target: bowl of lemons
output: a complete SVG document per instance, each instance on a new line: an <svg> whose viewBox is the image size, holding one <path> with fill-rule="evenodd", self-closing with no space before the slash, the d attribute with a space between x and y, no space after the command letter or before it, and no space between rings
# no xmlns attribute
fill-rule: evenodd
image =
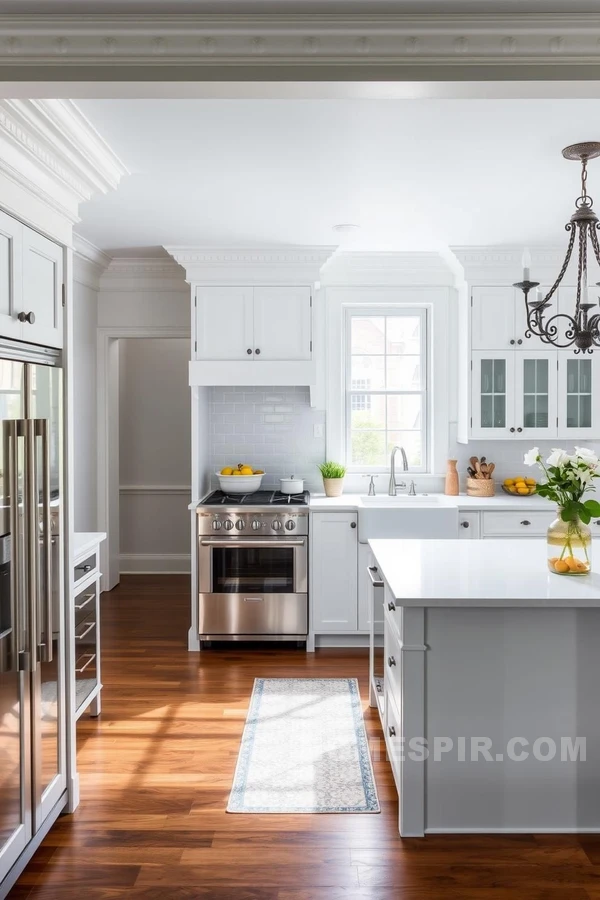
<svg viewBox="0 0 600 900"><path fill-rule="evenodd" d="M537 484L535 479L518 476L519 477L505 479L502 486L504 492L508 494L521 496L530 495L535 493Z"/></svg>
<svg viewBox="0 0 600 900"><path fill-rule="evenodd" d="M221 471L216 473L222 491L228 494L247 494L255 492L260 488L262 480L265 474L263 470L255 469L248 465L240 462L237 466L226 466Z"/></svg>

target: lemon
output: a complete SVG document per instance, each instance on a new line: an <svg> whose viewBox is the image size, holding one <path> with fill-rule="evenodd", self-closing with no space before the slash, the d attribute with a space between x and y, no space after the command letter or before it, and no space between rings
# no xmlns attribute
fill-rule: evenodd
<svg viewBox="0 0 600 900"><path fill-rule="evenodd" d="M232 475L235 476L241 476L242 474L242 472L238 469L237 469L233 471Z"/></svg>
<svg viewBox="0 0 600 900"><path fill-rule="evenodd" d="M515 485L513 484L509 486L509 491L512 493L516 493L517 491L517 489Z"/></svg>
<svg viewBox="0 0 600 900"><path fill-rule="evenodd" d="M507 487L509 487L514 484L514 479L508 478L504 480L504 485Z"/></svg>
<svg viewBox="0 0 600 900"><path fill-rule="evenodd" d="M231 476L233 473L233 469L230 467L225 467L221 470L220 474L224 476Z"/></svg>
<svg viewBox="0 0 600 900"><path fill-rule="evenodd" d="M517 486L517 493L522 495L527 494L529 494L529 490L530 489L525 486L521 487L522 486Z"/></svg>
<svg viewBox="0 0 600 900"><path fill-rule="evenodd" d="M253 471L251 467L245 465L239 470L241 475L254 475Z"/></svg>
<svg viewBox="0 0 600 900"><path fill-rule="evenodd" d="M255 475L260 475L265 474L264 471L264 470L257 469L253 471Z"/></svg>
<svg viewBox="0 0 600 900"><path fill-rule="evenodd" d="M530 486L535 486L536 484L536 480L532 478L526 478L525 481L526 484Z"/></svg>

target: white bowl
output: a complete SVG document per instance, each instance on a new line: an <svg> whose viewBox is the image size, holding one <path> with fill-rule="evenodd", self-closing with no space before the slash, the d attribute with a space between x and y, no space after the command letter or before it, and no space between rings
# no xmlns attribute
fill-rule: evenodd
<svg viewBox="0 0 600 900"><path fill-rule="evenodd" d="M254 475L226 476L216 473L222 491L228 494L248 494L259 490L264 474Z"/></svg>

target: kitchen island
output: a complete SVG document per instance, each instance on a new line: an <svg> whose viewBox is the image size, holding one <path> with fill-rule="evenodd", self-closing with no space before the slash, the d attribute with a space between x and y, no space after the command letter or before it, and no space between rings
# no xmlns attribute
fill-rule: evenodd
<svg viewBox="0 0 600 900"><path fill-rule="evenodd" d="M376 563L371 569L374 603L384 605L384 659L372 672L371 704L379 707L389 757L399 794L399 831L404 836L432 833L573 832L600 832L600 574L562 577L548 572L544 540L370 540ZM372 641L372 660L377 653Z"/></svg>

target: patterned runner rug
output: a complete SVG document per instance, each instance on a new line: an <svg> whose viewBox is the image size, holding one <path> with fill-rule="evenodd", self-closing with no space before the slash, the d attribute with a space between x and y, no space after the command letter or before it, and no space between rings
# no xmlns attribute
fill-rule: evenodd
<svg viewBox="0 0 600 900"><path fill-rule="evenodd" d="M380 812L356 679L273 679L255 679L227 812L234 813L371 813Z"/></svg>

